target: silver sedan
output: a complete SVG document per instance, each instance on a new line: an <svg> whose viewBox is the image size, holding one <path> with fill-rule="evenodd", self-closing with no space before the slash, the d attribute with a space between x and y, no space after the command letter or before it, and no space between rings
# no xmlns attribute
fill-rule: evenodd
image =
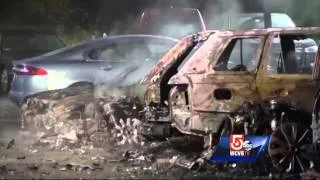
<svg viewBox="0 0 320 180"><path fill-rule="evenodd" d="M149 35L121 35L117 36L112 36L101 39L89 41L81 44L56 50L43 55L31 58L14 61L13 69L14 75L9 94L10 99L18 105L21 105L28 96L41 92L51 90L62 89L67 87L86 84L86 85L109 84L115 83L120 86L125 85L131 85L138 82L142 77L146 75L153 65L173 46L177 43L176 39L166 37Z"/></svg>

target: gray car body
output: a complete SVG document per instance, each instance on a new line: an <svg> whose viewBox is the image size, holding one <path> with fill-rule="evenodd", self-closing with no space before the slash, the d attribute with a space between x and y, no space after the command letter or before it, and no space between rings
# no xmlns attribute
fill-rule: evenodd
<svg viewBox="0 0 320 180"><path fill-rule="evenodd" d="M9 94L11 100L18 105L21 105L28 96L45 91L51 90L62 89L78 83L86 83L94 85L100 84L117 83L118 86L129 85L136 83L149 72L151 68L159 59L154 59L150 60L146 59L138 59L127 61L100 60L90 58L89 53L96 49L102 48L111 44L119 42L124 43L133 43L136 41L143 41L164 44L168 44L168 50L174 45L176 44L177 40L168 37L149 35L119 35L90 41L77 45L56 50L43 55L31 58L14 61L14 68L18 66L30 66L38 68L42 68L47 71L47 75L17 75L15 72L14 75Z"/></svg>

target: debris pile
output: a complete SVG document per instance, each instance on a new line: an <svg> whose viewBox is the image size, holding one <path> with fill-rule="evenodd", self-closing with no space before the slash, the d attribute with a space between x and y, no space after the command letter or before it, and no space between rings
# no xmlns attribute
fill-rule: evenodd
<svg viewBox="0 0 320 180"><path fill-rule="evenodd" d="M143 126L143 116L146 111L138 97L118 95L114 96L108 95L108 92L98 97L95 94L94 89L86 87L74 87L42 93L30 97L23 105L23 120L22 124L24 128L36 134L38 143L48 145L50 150L59 150L68 151L78 155L82 155L93 150L96 147L110 143L116 147L120 145L140 145L130 150L125 152L121 158L113 159L108 159L107 163L124 163L127 165L121 169L129 174L140 176L140 173L163 173L170 169L179 167L188 170L195 170L207 169L202 155L206 156L208 155L196 153L184 154L176 151L166 152L172 150L173 139L164 142L169 143L171 148L167 146L163 149L159 146L147 141L139 135L139 128ZM71 163L59 164L58 169L62 171L71 170L75 172L90 172L100 168L101 162L96 159L90 165L78 163ZM241 169L240 165L233 164L225 168L227 172L231 172L234 174L242 173L253 175L261 171L260 170L247 166ZM257 115L249 112L253 112L245 106L245 111L240 111L231 116L238 120L241 119L239 126L243 128L246 123L254 127L255 123L251 123L250 118L245 115L249 114ZM215 173L220 166L212 166L210 171ZM34 149L29 153L36 153L38 149ZM8 146L14 146L14 139ZM21 160L26 157L20 156L16 158ZM210 150L207 154L212 155ZM244 172L243 169L249 169Z"/></svg>
<svg viewBox="0 0 320 180"><path fill-rule="evenodd" d="M28 98L22 107L23 115L21 124L23 128L33 132L37 132L41 141L45 143L58 143L64 140L67 140L72 142L81 141L87 141L91 134L92 134L97 130L96 123L93 117L89 117L86 113L88 107L88 102L93 102L94 98L92 89L84 87L82 88L77 87L41 93Z"/></svg>
<svg viewBox="0 0 320 180"><path fill-rule="evenodd" d="M140 127L142 122L141 122L143 107L140 102L138 97L133 97L121 96L121 97L109 99L105 99L100 98L96 101L96 105L95 118L98 121L99 131L104 131L109 133L109 137L112 141L118 145L131 144L138 144L143 143L143 139L138 133Z"/></svg>
<svg viewBox="0 0 320 180"><path fill-rule="evenodd" d="M107 141L118 145L131 144L143 144L143 140L138 134L138 129L142 123L139 119L143 107L137 97L129 97L117 95L118 96L111 96L106 94L96 96L96 90L89 87L82 86L80 87L74 87L40 93L28 98L26 102L22 106L23 113L21 122L22 128L32 132L37 132L41 143L53 145L57 148L62 148L63 144L71 144L92 142L96 144L100 144Z"/></svg>

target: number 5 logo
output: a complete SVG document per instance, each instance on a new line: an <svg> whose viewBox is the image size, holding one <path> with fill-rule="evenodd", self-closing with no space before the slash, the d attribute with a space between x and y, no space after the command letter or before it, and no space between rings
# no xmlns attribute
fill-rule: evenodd
<svg viewBox="0 0 320 180"><path fill-rule="evenodd" d="M244 139L244 135L230 135L230 150L233 151L238 151L242 150L243 146Z"/></svg>

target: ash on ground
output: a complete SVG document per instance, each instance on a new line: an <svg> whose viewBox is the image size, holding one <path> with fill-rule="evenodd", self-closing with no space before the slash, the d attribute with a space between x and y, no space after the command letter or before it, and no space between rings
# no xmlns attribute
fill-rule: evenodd
<svg viewBox="0 0 320 180"><path fill-rule="evenodd" d="M189 146L176 146L168 141L148 141L138 135L137 129L141 120L132 118L123 118L118 121L114 121L112 130L105 132L98 131L100 124L99 118L105 118L110 109L109 102L115 102L113 97L96 98L90 89L77 88L70 90L61 90L37 95L29 99L23 106L23 120L21 124L24 129L10 129L9 133L1 133L0 144L0 178L10 179L35 178L124 178L201 178L255 179L286 178L294 179L297 177L270 173L259 174L254 168L255 165L226 163L222 164L206 164L200 167L193 166L196 160L201 152L189 151ZM102 117L97 117L92 110L92 106L97 104L101 107L103 112ZM5 131L6 127L0 130ZM317 173L311 176L316 177Z"/></svg>

